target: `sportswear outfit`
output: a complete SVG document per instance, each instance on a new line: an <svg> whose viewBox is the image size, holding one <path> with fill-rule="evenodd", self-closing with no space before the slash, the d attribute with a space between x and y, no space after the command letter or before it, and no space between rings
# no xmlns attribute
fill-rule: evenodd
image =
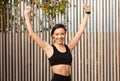
<svg viewBox="0 0 120 81"><path fill-rule="evenodd" d="M64 64L71 65L72 60L72 56L70 50L67 45L65 45L66 51L67 52L62 52L58 51L56 47L53 45L51 46L53 46L53 50L54 50L53 54L49 59L50 65L52 66L60 64ZM66 76L54 73L54 75L51 81L71 81L71 79L70 75L68 76Z"/></svg>

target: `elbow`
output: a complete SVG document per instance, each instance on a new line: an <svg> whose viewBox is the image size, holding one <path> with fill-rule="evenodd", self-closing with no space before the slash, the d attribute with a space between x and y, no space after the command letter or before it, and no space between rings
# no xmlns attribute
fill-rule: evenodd
<svg viewBox="0 0 120 81"><path fill-rule="evenodd" d="M34 34L34 32L33 31L29 31L29 36L31 36L31 38Z"/></svg>

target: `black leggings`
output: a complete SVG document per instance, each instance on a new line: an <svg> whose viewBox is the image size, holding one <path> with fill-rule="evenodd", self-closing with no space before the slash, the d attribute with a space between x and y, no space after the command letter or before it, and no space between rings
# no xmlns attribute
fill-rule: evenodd
<svg viewBox="0 0 120 81"><path fill-rule="evenodd" d="M56 74L55 73L51 81L71 81L71 77L69 76L67 76Z"/></svg>

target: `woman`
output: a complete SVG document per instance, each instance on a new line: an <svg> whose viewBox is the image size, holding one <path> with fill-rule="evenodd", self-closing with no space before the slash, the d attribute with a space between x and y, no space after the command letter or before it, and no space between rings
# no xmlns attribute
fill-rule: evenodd
<svg viewBox="0 0 120 81"><path fill-rule="evenodd" d="M71 52L72 50L78 42L83 32L87 22L88 18L90 14L90 10L89 6L85 5L84 4L84 9L86 13L85 14L84 18L80 26L78 31L75 36L72 40L67 43L69 44L64 44L64 42L66 34L66 30L63 24L56 24L53 28L51 32L51 35L54 41L54 44L51 45L49 44L45 41L40 38L39 37L39 36L35 34L31 26L29 18L29 14L31 10L31 7L29 6L26 7L24 13L26 21L27 27L27 31L28 29L29 34L33 40L37 43L38 46L43 49L47 57L48 58L52 68L54 75L51 81L71 81L70 73L70 69L72 60Z"/></svg>

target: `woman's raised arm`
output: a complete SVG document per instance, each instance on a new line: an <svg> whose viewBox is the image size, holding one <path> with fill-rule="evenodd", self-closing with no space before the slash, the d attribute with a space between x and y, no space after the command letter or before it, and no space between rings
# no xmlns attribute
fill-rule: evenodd
<svg viewBox="0 0 120 81"><path fill-rule="evenodd" d="M29 16L31 9L31 7L29 6L27 6L24 11L25 20L26 20L27 29L29 33L29 34L33 40L37 43L38 46L42 48L49 58L49 52L50 54L52 50L52 46L47 43L46 41L42 40L39 36L35 34L32 27L30 23L29 17L30 15Z"/></svg>
<svg viewBox="0 0 120 81"><path fill-rule="evenodd" d="M84 18L79 27L79 29L77 33L76 33L74 38L68 43L68 47L70 48L71 51L73 49L80 39L81 36L84 30L88 20L88 18L90 14L90 7L85 4L84 7L85 13L86 11Z"/></svg>

